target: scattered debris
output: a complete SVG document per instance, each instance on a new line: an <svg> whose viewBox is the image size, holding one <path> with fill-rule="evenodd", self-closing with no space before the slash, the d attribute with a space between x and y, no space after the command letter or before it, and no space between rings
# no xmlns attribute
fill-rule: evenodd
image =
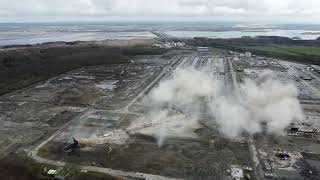
<svg viewBox="0 0 320 180"><path fill-rule="evenodd" d="M289 153L284 151L285 152L278 151L280 152L275 153L277 154L275 155L283 160L286 160L290 158L290 157Z"/></svg>
<svg viewBox="0 0 320 180"><path fill-rule="evenodd" d="M47 175L52 176L56 176L54 175L58 172L56 170L50 169L47 173Z"/></svg>
<svg viewBox="0 0 320 180"><path fill-rule="evenodd" d="M244 178L243 170L239 168L235 167L232 167L231 170L231 175L232 179L239 180L243 178Z"/></svg>
<svg viewBox="0 0 320 180"><path fill-rule="evenodd" d="M74 142L64 147L64 151L68 153L69 154L78 150L79 149L80 149L79 141L77 140L73 137L72 136L73 141Z"/></svg>

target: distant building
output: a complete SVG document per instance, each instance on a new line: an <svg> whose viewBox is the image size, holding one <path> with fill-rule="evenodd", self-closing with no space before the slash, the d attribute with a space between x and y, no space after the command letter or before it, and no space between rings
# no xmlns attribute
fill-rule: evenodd
<svg viewBox="0 0 320 180"><path fill-rule="evenodd" d="M179 47L181 47L185 46L185 43L184 42L178 42L175 44Z"/></svg>
<svg viewBox="0 0 320 180"><path fill-rule="evenodd" d="M172 46L170 42L166 42L164 45L165 48L171 48Z"/></svg>
<svg viewBox="0 0 320 180"><path fill-rule="evenodd" d="M180 47L184 47L185 45L185 43L183 42L167 42L163 44L163 47L166 48ZM157 46L156 43L155 46Z"/></svg>
<svg viewBox="0 0 320 180"><path fill-rule="evenodd" d="M57 180L64 180L68 178L70 170L69 172L69 169L66 169L62 167L59 167L57 170L51 169L47 172L47 176L51 177Z"/></svg>
<svg viewBox="0 0 320 180"><path fill-rule="evenodd" d="M234 54L234 52L232 51L228 51L228 54Z"/></svg>
<svg viewBox="0 0 320 180"><path fill-rule="evenodd" d="M253 55L252 54L251 52L245 52L245 57L249 58Z"/></svg>
<svg viewBox="0 0 320 180"><path fill-rule="evenodd" d="M197 47L197 51L200 52L208 52L209 50L209 48L207 47Z"/></svg>
<svg viewBox="0 0 320 180"><path fill-rule="evenodd" d="M154 44L154 46L159 48L163 48L163 46L159 44Z"/></svg>
<svg viewBox="0 0 320 180"><path fill-rule="evenodd" d="M290 127L290 132L293 133L297 133L299 130L299 128L297 127L292 127L291 129Z"/></svg>
<svg viewBox="0 0 320 180"><path fill-rule="evenodd" d="M271 178L269 179L277 177L275 174L271 173L269 173L265 172L264 175L266 178Z"/></svg>
<svg viewBox="0 0 320 180"><path fill-rule="evenodd" d="M312 77L310 76L300 76L300 78L307 81L311 81L312 79Z"/></svg>
<svg viewBox="0 0 320 180"><path fill-rule="evenodd" d="M50 176L54 177L56 175L57 171L52 169L50 169L47 173L48 176Z"/></svg>
<svg viewBox="0 0 320 180"><path fill-rule="evenodd" d="M219 74L221 75L225 75L224 66L224 59L223 58L219 58Z"/></svg>
<svg viewBox="0 0 320 180"><path fill-rule="evenodd" d="M242 67L238 67L237 70L237 72L244 72L244 68Z"/></svg>

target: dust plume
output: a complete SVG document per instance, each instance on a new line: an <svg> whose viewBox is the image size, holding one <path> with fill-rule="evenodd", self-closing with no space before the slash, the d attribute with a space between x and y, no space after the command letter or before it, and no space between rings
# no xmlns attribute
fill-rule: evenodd
<svg viewBox="0 0 320 180"><path fill-rule="evenodd" d="M210 111L215 116L215 120L220 126L220 131L228 137L233 138L238 137L243 132L251 134L259 133L265 130L267 133L281 135L286 127L293 121L299 121L303 119L303 113L297 98L297 90L293 83L285 83L281 82L271 75L269 74L262 75L255 81L247 79L240 86L240 98L235 98L228 96L216 99L210 103Z"/></svg>
<svg viewBox="0 0 320 180"><path fill-rule="evenodd" d="M161 146L167 136L185 136L191 137L196 135L190 129L190 127L199 127L198 120L205 102L212 98L216 95L215 91L218 87L215 81L212 81L211 77L206 73L195 69L191 67L184 68L179 68L175 70L169 78L165 79L154 89L150 93L144 100L144 103L151 107L151 110L144 117L154 124L160 124L158 129L154 132L156 137L157 137L159 146Z"/></svg>
<svg viewBox="0 0 320 180"><path fill-rule="evenodd" d="M166 106L179 108L184 108L201 102L201 99L214 97L217 86L216 82L211 79L209 75L204 72L197 70L191 67L184 68L179 68L174 71L171 78L165 80L160 83L158 87L153 90L148 98L149 102L156 106Z"/></svg>
<svg viewBox="0 0 320 180"><path fill-rule="evenodd" d="M240 97L234 97L233 93L227 94L216 78L210 77L209 73L205 71L197 70L191 67L176 69L170 77L160 82L158 86L150 92L144 102L150 106L151 110L147 115L150 121L156 121L160 124L159 129L156 135L158 139L158 144L162 145L166 137L170 135L170 129L180 126L185 129L189 129L198 125L200 120L204 119L205 117L216 124L220 133L226 137L235 139L243 133L247 133L252 134L264 132L272 134L281 134L286 127L293 121L298 121L303 119L303 114L297 96L297 89L293 83L284 83L275 78L269 73L264 73L255 80L245 79L243 83L239 84L240 93ZM209 114L209 116L204 116L204 114Z"/></svg>

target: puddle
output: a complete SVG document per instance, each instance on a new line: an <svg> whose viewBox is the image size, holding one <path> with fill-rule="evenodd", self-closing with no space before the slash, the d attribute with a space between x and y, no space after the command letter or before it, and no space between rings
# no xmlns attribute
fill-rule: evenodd
<svg viewBox="0 0 320 180"><path fill-rule="evenodd" d="M72 76L68 76L58 79L60 81L67 80L82 79L92 80L96 78L92 76L75 75L70 75Z"/></svg>
<svg viewBox="0 0 320 180"><path fill-rule="evenodd" d="M100 82L101 83L95 85L96 87L104 90L108 90L110 91L115 89L116 87L116 83L119 81L117 80L107 80Z"/></svg>

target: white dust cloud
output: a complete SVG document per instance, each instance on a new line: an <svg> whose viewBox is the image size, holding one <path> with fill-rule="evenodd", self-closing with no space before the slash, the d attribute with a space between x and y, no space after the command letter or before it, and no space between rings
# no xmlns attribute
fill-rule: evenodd
<svg viewBox="0 0 320 180"><path fill-rule="evenodd" d="M215 119L220 126L220 131L228 137L235 138L239 136L242 132L246 132L250 134L261 133L264 129L267 133L281 135L286 127L293 121L298 121L303 119L303 113L297 98L297 88L291 83L283 83L276 79L270 75L264 75L257 79L258 82L246 79L243 84L240 84L240 96L238 99L230 97L217 99L211 102L210 108L216 118Z"/></svg>
<svg viewBox="0 0 320 180"><path fill-rule="evenodd" d="M204 119L203 113L211 115L205 117L216 124L220 133L226 137L236 139L244 133L252 134L264 132L271 134L282 134L285 128L293 121L298 121L303 119L303 114L297 96L297 90L293 83L284 83L278 80L270 74L264 74L259 77L255 81L247 79L239 85L240 93L240 97L234 97L234 93L226 94L217 80L210 77L209 73L195 69L191 67L183 68L179 68L174 71L171 77L160 82L158 86L152 90L144 102L153 109L146 115L150 122L156 122L161 125L156 134L159 145L162 145L166 137L170 135L170 130L178 129L179 125L185 129L196 127L199 121Z"/></svg>
<svg viewBox="0 0 320 180"><path fill-rule="evenodd" d="M158 86L150 92L149 96L144 100L145 104L152 107L152 110L144 117L154 124L160 124L158 129L154 132L158 139L158 143L160 147L167 136L174 134L175 135L181 135L184 137L191 137L195 136L194 132L190 130L193 127L199 127L198 120L201 113L201 108L205 102L217 95L213 92L218 88L216 82L211 79L209 75L202 71L198 71L191 67L187 67L183 69L179 68L174 71L171 77L160 82Z"/></svg>
<svg viewBox="0 0 320 180"><path fill-rule="evenodd" d="M178 69L173 73L172 78L162 81L157 88L154 89L149 97L149 102L154 105L163 106L165 105L174 108L178 108L180 109L197 104L204 98L212 98L215 94L216 84L209 76L209 75L201 71L198 71L190 67L182 69Z"/></svg>

